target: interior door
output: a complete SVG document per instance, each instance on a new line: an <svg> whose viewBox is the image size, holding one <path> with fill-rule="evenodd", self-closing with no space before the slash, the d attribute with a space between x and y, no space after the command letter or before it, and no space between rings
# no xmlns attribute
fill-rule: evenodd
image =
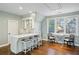
<svg viewBox="0 0 79 59"><path fill-rule="evenodd" d="M8 41L10 42L11 37L9 36L13 35L18 34L18 20L8 20Z"/></svg>

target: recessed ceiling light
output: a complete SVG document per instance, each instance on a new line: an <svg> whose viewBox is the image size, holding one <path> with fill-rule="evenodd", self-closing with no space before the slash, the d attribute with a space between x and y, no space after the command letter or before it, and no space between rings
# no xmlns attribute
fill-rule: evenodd
<svg viewBox="0 0 79 59"><path fill-rule="evenodd" d="M19 9L22 10L23 10L23 7L20 6Z"/></svg>

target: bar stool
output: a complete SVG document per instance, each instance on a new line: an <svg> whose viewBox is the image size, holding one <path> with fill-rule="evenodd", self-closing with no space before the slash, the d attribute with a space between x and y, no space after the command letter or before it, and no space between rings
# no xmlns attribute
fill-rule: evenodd
<svg viewBox="0 0 79 59"><path fill-rule="evenodd" d="M39 35L38 38L38 46L39 48L42 44L42 41Z"/></svg>
<svg viewBox="0 0 79 59"><path fill-rule="evenodd" d="M38 35L34 35L34 47L37 48L38 46Z"/></svg>
<svg viewBox="0 0 79 59"><path fill-rule="evenodd" d="M74 43L75 35L74 34L70 34L69 37L65 37L64 41L64 45L66 41L67 45L73 45L71 46L75 47Z"/></svg>
<svg viewBox="0 0 79 59"><path fill-rule="evenodd" d="M31 48L32 50L36 47L33 46L35 45L34 41L34 37L32 37L31 42Z"/></svg>
<svg viewBox="0 0 79 59"><path fill-rule="evenodd" d="M33 50L34 46L34 42L33 37L29 37L30 42L31 40L30 46L31 44L31 50Z"/></svg>
<svg viewBox="0 0 79 59"><path fill-rule="evenodd" d="M22 39L21 41L23 46L23 51L25 54L29 51L31 51L31 44L30 46L31 41L26 39Z"/></svg>
<svg viewBox="0 0 79 59"><path fill-rule="evenodd" d="M55 39L56 40L54 35L52 33L48 33L48 42L52 42L55 43Z"/></svg>

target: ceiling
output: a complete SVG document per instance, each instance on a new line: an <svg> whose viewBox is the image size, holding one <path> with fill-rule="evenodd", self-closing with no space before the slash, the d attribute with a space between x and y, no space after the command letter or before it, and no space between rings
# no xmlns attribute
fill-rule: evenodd
<svg viewBox="0 0 79 59"><path fill-rule="evenodd" d="M59 3L0 3L0 10L3 11L11 13L18 15L23 15L28 14L26 13L33 11L31 12L36 12L40 14L45 16L49 16L63 13L67 13L72 12L79 11L79 3L73 3L75 4L71 3L61 3L63 4Z"/></svg>

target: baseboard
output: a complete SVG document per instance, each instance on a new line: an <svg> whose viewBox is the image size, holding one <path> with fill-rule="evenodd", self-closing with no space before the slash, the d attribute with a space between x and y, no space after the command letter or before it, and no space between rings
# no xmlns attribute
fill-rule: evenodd
<svg viewBox="0 0 79 59"><path fill-rule="evenodd" d="M6 46L10 45L8 44L10 43L8 43L0 45L0 48Z"/></svg>
<svg viewBox="0 0 79 59"><path fill-rule="evenodd" d="M49 41L46 39L41 39L44 41Z"/></svg>
<svg viewBox="0 0 79 59"><path fill-rule="evenodd" d="M76 44L74 45L79 47L79 44Z"/></svg>

